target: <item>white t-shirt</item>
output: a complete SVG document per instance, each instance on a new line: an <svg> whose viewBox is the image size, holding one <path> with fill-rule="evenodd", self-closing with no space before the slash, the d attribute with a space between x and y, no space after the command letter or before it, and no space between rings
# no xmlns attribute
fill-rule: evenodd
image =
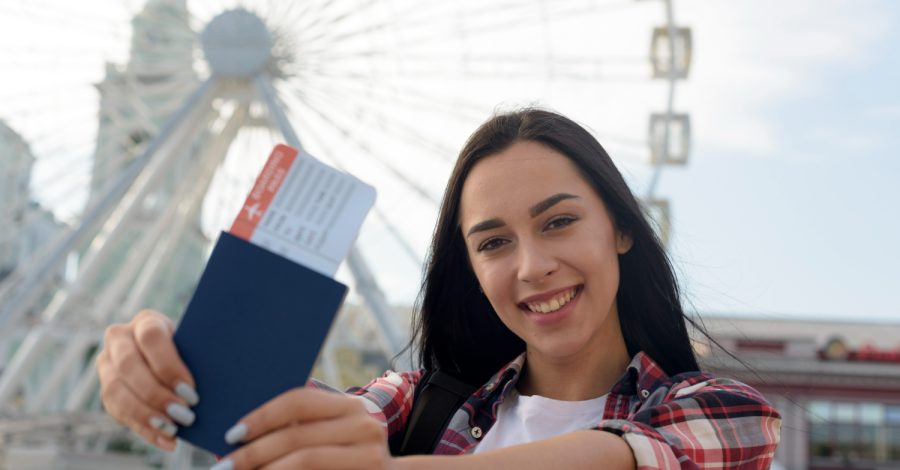
<svg viewBox="0 0 900 470"><path fill-rule="evenodd" d="M496 421L489 431L475 448L474 453L478 453L510 446L546 439L573 431L592 428L598 425L602 418L607 395L584 401L565 401L552 399L536 395L530 396L522 396L514 389L500 405Z"/></svg>

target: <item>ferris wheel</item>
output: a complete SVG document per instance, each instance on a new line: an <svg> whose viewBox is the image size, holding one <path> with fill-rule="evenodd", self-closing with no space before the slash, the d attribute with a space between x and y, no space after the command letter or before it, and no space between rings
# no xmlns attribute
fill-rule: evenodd
<svg viewBox="0 0 900 470"><path fill-rule="evenodd" d="M657 191L663 168L688 161L690 118L676 106L676 89L691 69L691 30L675 23L672 0L462 0L455 2L400 0L326 0L303 2L146 0L92 8L69 2L0 2L0 15L11 23L1 30L0 125L24 142L14 151L0 147L0 174L29 178L33 199L66 221L56 230L46 229L33 256L0 279L0 410L22 417L51 413L70 416L98 407L92 363L105 324L126 319L145 305L178 314L186 304L211 240L233 219L272 145L283 141L377 186L378 200L338 277L354 288L350 300L359 314L342 315L326 350L334 352L337 344L373 342L385 358L401 350L406 332L395 306L412 304L442 190L459 148L473 129L497 109L537 104L559 110L593 130L646 204L665 240L668 230L668 203ZM0 208L19 232L47 219L46 211ZM333 354L322 354L322 373L340 382Z"/></svg>

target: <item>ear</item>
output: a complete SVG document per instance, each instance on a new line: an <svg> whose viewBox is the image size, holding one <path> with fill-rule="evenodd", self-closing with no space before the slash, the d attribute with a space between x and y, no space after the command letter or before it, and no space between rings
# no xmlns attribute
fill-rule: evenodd
<svg viewBox="0 0 900 470"><path fill-rule="evenodd" d="M620 231L616 231L616 249L618 254L622 255L628 252L632 248L633 244L633 239L631 235L627 233Z"/></svg>

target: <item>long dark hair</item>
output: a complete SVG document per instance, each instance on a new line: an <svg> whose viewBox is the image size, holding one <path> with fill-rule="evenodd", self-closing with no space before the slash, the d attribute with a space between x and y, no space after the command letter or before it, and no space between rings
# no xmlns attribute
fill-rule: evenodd
<svg viewBox="0 0 900 470"><path fill-rule="evenodd" d="M618 231L632 237L633 247L619 259L620 281L617 298L619 320L629 356L644 350L670 375L699 369L692 349L685 321L694 323L684 315L674 271L662 245L620 173L602 146L588 131L564 116L545 110L529 108L492 117L475 131L461 151L446 188L434 234L414 320L411 344L418 352L420 365L427 369L440 369L458 376L469 383L480 384L525 349L525 343L502 324L486 297L479 290L479 284L470 266L459 223L460 198L463 184L473 166L483 158L499 153L518 141L535 141L554 149L570 159L605 204Z"/></svg>

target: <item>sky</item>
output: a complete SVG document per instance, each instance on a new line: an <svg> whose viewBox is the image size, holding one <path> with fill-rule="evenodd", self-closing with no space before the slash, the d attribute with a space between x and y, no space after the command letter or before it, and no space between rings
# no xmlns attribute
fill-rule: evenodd
<svg viewBox="0 0 900 470"><path fill-rule="evenodd" d="M900 218L897 209L900 198L900 63L900 3L886 1L707 2L679 1L679 17L692 26L696 36L696 63L684 98L691 110L694 151L688 168L666 173L662 191L672 195L676 230L673 258L684 273L689 296L700 311L790 316L900 321Z"/></svg>
<svg viewBox="0 0 900 470"><path fill-rule="evenodd" d="M676 88L676 109L690 114L692 130L689 165L665 169L656 193L670 200L673 220L671 254L692 310L707 313L760 316L770 318L816 318L900 322L900 221L896 207L900 201L900 48L900 2L888 0L676 0L675 23L691 27L695 46L690 76ZM0 44L4 51L0 117L32 137L39 160L33 176L36 198L68 218L78 213L72 187L86 183L90 163L59 142L90 146L89 139L57 136L75 128L94 107L91 84L101 80L104 61L122 58L128 17L138 1L103 10L92 22L66 20L63 9L49 24L31 23L11 1L0 1ZM618 136L633 137L645 133L647 112L660 107L660 88L630 87L614 81L602 82L604 93L566 94L561 85L546 86L536 102L550 105L591 126L638 191L646 179L646 165L628 163L633 148L617 145ZM517 47L543 48L557 57L606 50L641 52L646 45L630 38L644 36L660 15L644 18L640 10L614 17L600 25L565 25L569 35L548 28ZM494 106L530 102L532 89L509 80L502 96L491 86L454 90L452 77L432 83L436 93L456 94L482 103L485 117ZM418 267L400 274L385 270L380 281L392 302L409 303L416 293ZM457 149L472 126L433 122L422 132L452 150ZM424 253L433 218L407 217L416 251ZM418 171L431 187L440 188L448 162ZM380 196L387 207L406 207L408 195L387 190ZM365 125L353 131L377 148L392 148ZM48 80L39 93L22 99L14 94L41 79ZM76 53L67 58L46 53L64 40ZM371 215L361 239L380 230ZM491 52L487 34L483 44L468 45L470 51ZM376 252L370 261L377 266L392 264ZM583 41L579 27L596 35L596 41ZM355 170L368 176L379 172L362 164ZM37 64L29 58L44 53L49 58ZM343 142L335 152L352 152ZM418 122L411 111L406 122Z"/></svg>

